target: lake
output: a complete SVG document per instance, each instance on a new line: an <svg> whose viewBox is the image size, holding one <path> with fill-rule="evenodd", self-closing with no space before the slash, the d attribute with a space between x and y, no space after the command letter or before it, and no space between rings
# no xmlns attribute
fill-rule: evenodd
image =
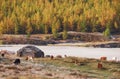
<svg viewBox="0 0 120 79"><path fill-rule="evenodd" d="M70 46L38 46L34 45L39 48L43 51L44 51L45 55L49 55L47 54L52 55L56 55L54 56L59 55L65 56L63 55L71 56L82 57L93 58L97 58L98 59L102 56L106 56L108 60L109 60L113 59L111 58L115 56L119 59L117 60L120 60L120 48L98 48L88 47L84 47ZM21 48L27 45L0 45L0 50L3 49L4 50L5 49L11 51L15 51L15 52Z"/></svg>

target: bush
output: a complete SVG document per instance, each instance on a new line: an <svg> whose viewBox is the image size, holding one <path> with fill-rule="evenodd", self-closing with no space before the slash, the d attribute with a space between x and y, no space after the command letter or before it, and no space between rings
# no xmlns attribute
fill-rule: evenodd
<svg viewBox="0 0 120 79"><path fill-rule="evenodd" d="M62 36L62 37L64 40L67 39L68 35L66 30L64 30Z"/></svg>
<svg viewBox="0 0 120 79"><path fill-rule="evenodd" d="M111 29L107 28L106 29L103 33L105 37L109 38L110 36L110 30Z"/></svg>

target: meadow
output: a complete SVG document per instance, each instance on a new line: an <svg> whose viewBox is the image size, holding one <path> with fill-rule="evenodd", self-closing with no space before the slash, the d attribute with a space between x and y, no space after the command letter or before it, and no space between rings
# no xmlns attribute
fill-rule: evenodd
<svg viewBox="0 0 120 79"><path fill-rule="evenodd" d="M12 57L8 56L10 57L4 58L0 57L0 78L3 79L36 79L119 79L120 77L120 62L109 61L97 59L88 58L72 57L64 57L66 58L54 57L53 59L49 58L34 58L33 61L28 61L23 57L19 59L21 59L21 63L18 65L14 65L13 62L15 59L15 57L11 56ZM98 68L98 63L102 63L102 68Z"/></svg>

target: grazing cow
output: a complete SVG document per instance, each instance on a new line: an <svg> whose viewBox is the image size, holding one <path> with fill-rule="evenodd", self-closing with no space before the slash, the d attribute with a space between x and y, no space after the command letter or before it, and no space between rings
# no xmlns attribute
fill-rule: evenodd
<svg viewBox="0 0 120 79"><path fill-rule="evenodd" d="M28 56L27 55L26 60L31 61L33 61L33 57L32 56Z"/></svg>
<svg viewBox="0 0 120 79"><path fill-rule="evenodd" d="M20 59L15 59L15 61L13 62L16 66L17 65L21 63Z"/></svg>
<svg viewBox="0 0 120 79"><path fill-rule="evenodd" d="M3 57L6 55L3 53L0 55Z"/></svg>
<svg viewBox="0 0 120 79"><path fill-rule="evenodd" d="M52 59L55 57L52 55L49 57Z"/></svg>
<svg viewBox="0 0 120 79"><path fill-rule="evenodd" d="M103 61L107 60L107 57L102 57L99 59Z"/></svg>
<svg viewBox="0 0 120 79"><path fill-rule="evenodd" d="M102 69L103 68L102 63L98 63L98 69Z"/></svg>

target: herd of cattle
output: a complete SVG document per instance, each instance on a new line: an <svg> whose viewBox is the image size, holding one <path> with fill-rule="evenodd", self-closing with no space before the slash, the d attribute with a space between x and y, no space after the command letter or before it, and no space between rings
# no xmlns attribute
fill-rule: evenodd
<svg viewBox="0 0 120 79"><path fill-rule="evenodd" d="M1 58L10 57L11 56L11 57L13 56L14 58L18 56L16 54L15 52L12 52L12 51L7 51L7 50L0 50L0 54L1 56L0 56ZM107 59L107 57L104 56L103 57L100 57L100 59L99 59L101 62L98 62L98 67L100 69L102 68L102 63L101 63L102 61L108 61ZM46 58L50 58L51 60L55 58L63 58L61 55L58 55L54 57L53 55L47 55L45 56ZM15 65L19 65L21 63L21 58L18 57L18 58L14 59L14 62L13 62ZM31 56L27 56L25 58L26 61L32 61L33 62L34 61L34 57ZM109 61L111 61L111 62L120 62L117 57L114 57L110 60ZM64 58L66 58L67 57L67 55L64 55ZM14 56L16 56L14 57Z"/></svg>

